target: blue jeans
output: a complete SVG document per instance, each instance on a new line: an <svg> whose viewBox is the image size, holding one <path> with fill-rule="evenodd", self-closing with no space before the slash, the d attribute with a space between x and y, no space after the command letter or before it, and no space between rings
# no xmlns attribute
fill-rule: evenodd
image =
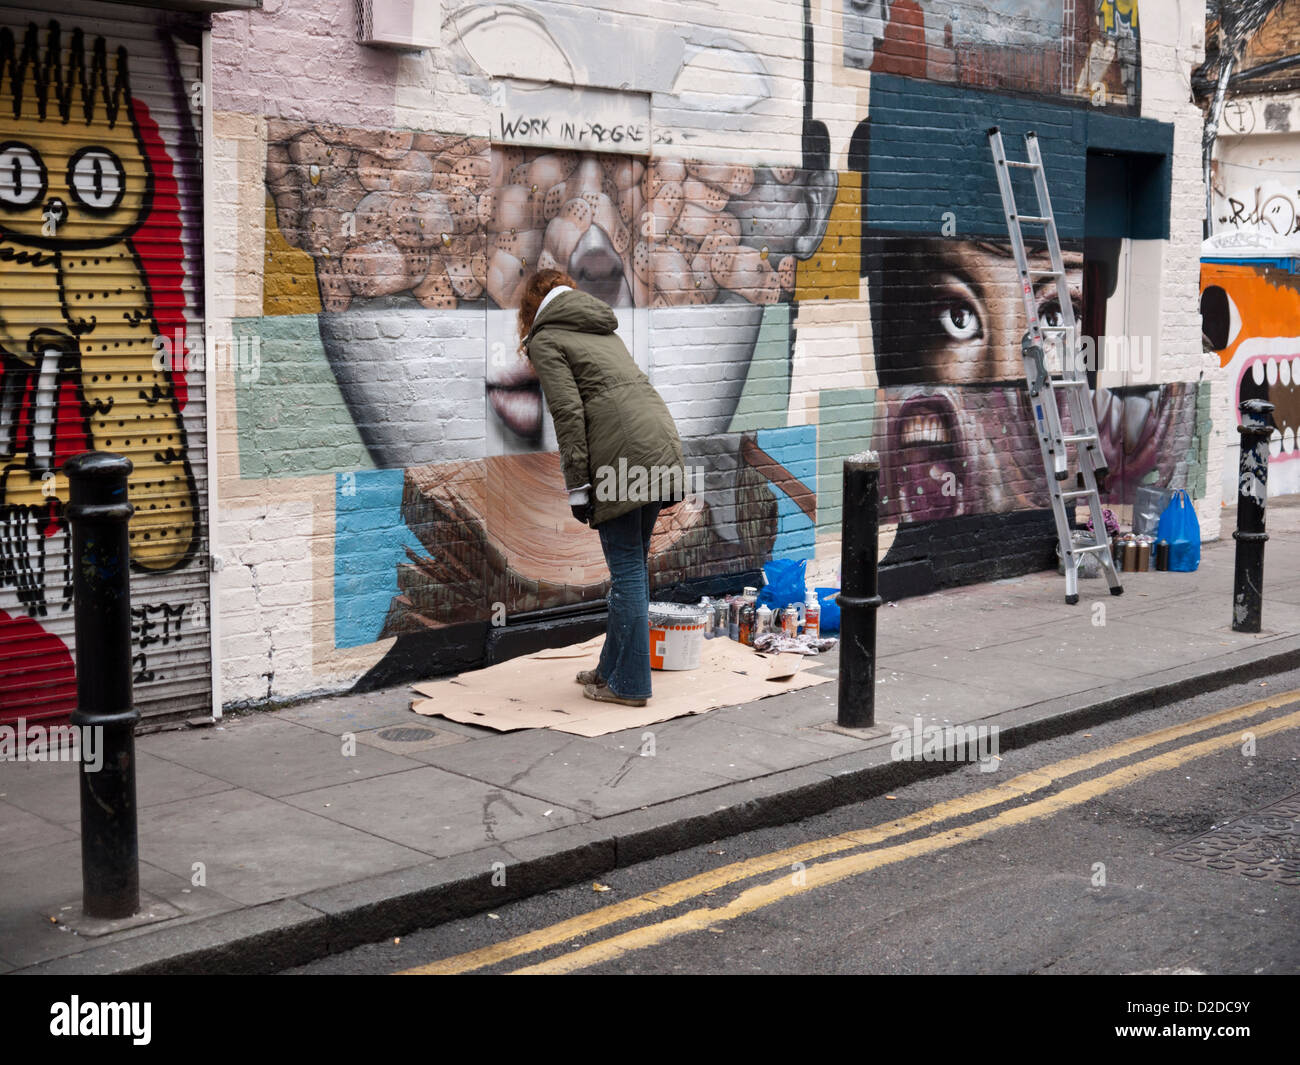
<svg viewBox="0 0 1300 1065"><path fill-rule="evenodd" d="M597 526L602 548L612 579L607 601L608 607L607 633L598 666L599 675L614 694L624 698L649 698L652 693L648 618L649 588L647 565L651 535L661 504L655 501Z"/></svg>

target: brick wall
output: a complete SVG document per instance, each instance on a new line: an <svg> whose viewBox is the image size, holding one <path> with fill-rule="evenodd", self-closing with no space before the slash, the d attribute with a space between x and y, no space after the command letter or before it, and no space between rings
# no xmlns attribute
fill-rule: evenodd
<svg viewBox="0 0 1300 1065"><path fill-rule="evenodd" d="M1161 151L1167 219L1157 219L1158 359L1152 380L1115 393L1165 441L1154 460L1118 429L1110 441L1130 468L1122 492L1147 479L1211 488L1199 504L1203 527L1216 529L1222 422L1205 425L1202 374L1217 412L1225 390L1200 348L1196 269L1200 221L1199 112L1187 97L1200 9L1192 2L1143 3L1138 33L1081 5L1073 26L1048 2L1021 19L998 16L999 5L958 5L896 0L892 22L876 25L849 0L494 5L445 3L442 47L409 56L360 47L352 40L352 4L280 2L256 13L213 16L214 136L207 162L220 176L210 221L217 328L258 339L264 358L258 381L218 381L220 602L226 700L237 702L293 697L392 673L393 658L442 632L480 640L496 616L600 598L605 574L594 536L568 520L549 423L513 343L517 283L536 265L566 265L616 308L628 348L669 404L704 490L662 523L653 548L656 585L681 591L740 580L774 557L806 557L818 583L835 583L842 457L873 447L885 462L887 543L898 591L998 577L1051 563L1040 461L1013 383L1021 322L984 132L991 123L1041 134L1062 235L1082 270L1087 149Z"/></svg>

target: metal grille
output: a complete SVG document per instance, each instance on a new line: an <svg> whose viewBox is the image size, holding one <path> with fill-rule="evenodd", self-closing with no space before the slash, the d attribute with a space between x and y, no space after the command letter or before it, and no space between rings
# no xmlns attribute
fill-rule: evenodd
<svg viewBox="0 0 1300 1065"><path fill-rule="evenodd" d="M75 706L70 540L64 510L68 496L62 465L72 455L91 449L122 453L133 462L130 490L135 699L144 716L207 711L211 684L207 549L206 365L203 357L200 24L178 13L84 0L51 8L32 3L0 10L0 464L0 719L55 717Z"/></svg>
<svg viewBox="0 0 1300 1065"><path fill-rule="evenodd" d="M1252 880L1262 880L1293 887L1300 887L1300 792L1259 811L1228 823L1165 852L1164 857L1218 871L1238 874Z"/></svg>

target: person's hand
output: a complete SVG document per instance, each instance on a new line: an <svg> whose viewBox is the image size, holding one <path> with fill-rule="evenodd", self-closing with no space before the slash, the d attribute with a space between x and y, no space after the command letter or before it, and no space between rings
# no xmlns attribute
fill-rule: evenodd
<svg viewBox="0 0 1300 1065"><path fill-rule="evenodd" d="M592 507L590 503L586 503L573 505L570 508L575 520L583 524L590 524L590 520L592 516Z"/></svg>

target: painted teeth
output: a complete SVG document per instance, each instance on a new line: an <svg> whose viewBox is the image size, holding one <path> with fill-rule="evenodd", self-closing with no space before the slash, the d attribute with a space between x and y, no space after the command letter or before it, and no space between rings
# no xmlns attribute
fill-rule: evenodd
<svg viewBox="0 0 1300 1065"><path fill-rule="evenodd" d="M1123 403L1123 423L1125 447L1130 452L1136 449L1152 412L1151 399L1143 395L1127 396Z"/></svg>
<svg viewBox="0 0 1300 1065"><path fill-rule="evenodd" d="M911 417L905 421L901 433L901 445L905 447L920 445L948 444L950 437L939 415L932 414Z"/></svg>
<svg viewBox="0 0 1300 1065"><path fill-rule="evenodd" d="M1249 372L1256 385L1262 385L1266 383L1271 386L1279 384L1283 386L1300 385L1300 358L1282 357L1258 358L1250 363Z"/></svg>

